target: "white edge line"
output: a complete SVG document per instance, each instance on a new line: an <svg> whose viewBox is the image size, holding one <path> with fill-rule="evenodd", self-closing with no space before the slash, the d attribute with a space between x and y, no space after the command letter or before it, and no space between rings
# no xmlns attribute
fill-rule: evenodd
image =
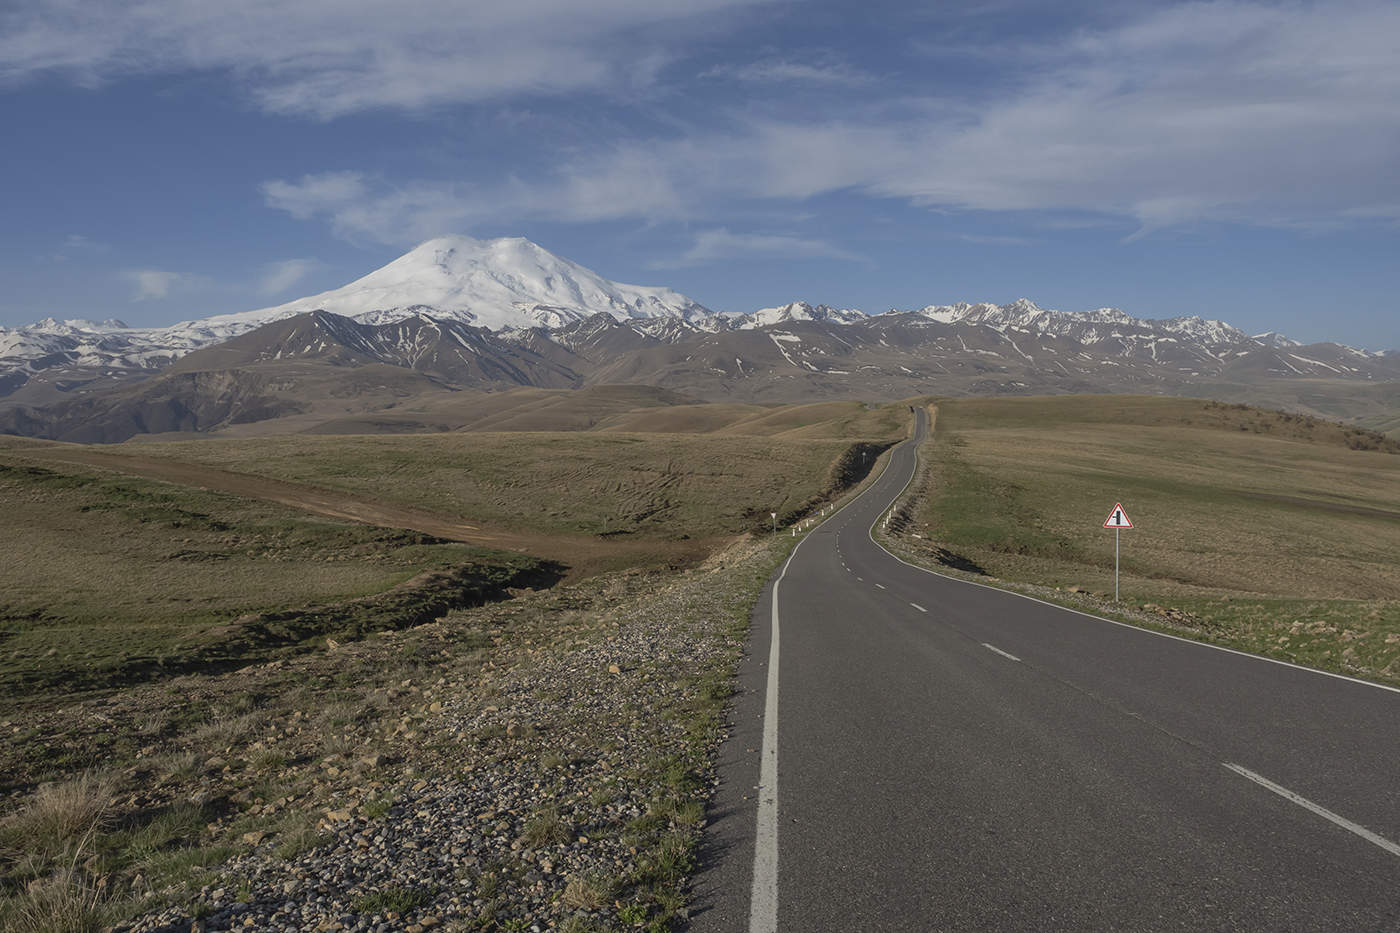
<svg viewBox="0 0 1400 933"><path fill-rule="evenodd" d="M988 643L981 643L982 646L995 653L1012 661L1021 662L1020 658L1011 654Z"/></svg>
<svg viewBox="0 0 1400 933"><path fill-rule="evenodd" d="M916 603L910 602L909 605L921 612L926 613L928 610Z"/></svg>
<svg viewBox="0 0 1400 933"><path fill-rule="evenodd" d="M777 744L780 626L778 590L800 543L790 554L772 588L770 648L766 686L761 753L749 926L751 933L774 933L777 925L777 879L778 838L777 799Z"/></svg>
<svg viewBox="0 0 1400 933"><path fill-rule="evenodd" d="M1239 765L1225 762L1224 767L1254 782L1280 796L1324 818L1375 845L1393 855L1400 856L1400 846L1353 822Z"/></svg>
<svg viewBox="0 0 1400 933"><path fill-rule="evenodd" d="M778 902L778 721L780 620L779 609L779 588L793 559L811 535L805 535L793 548L772 587L770 648L766 686L755 838L754 864L751 891L749 933L776 933ZM818 524L824 524L858 501L878 485L892 461L894 447L880 474L861 492Z"/></svg>
<svg viewBox="0 0 1400 933"><path fill-rule="evenodd" d="M1390 692L1400 694L1399 688L1244 651L1138 626L1075 609L1012 590L950 576L910 562L893 553L874 537L875 526L879 523L878 517L868 530L867 535L873 543L893 559L914 569L956 583L993 590L1095 620L1122 627L1137 632L1173 640L1195 646L1219 651ZM918 450L915 446L916 467L909 480L894 501L904 494L917 476Z"/></svg>
<svg viewBox="0 0 1400 933"><path fill-rule="evenodd" d="M874 583L875 587L883 590L887 588L884 585L879 583Z"/></svg>

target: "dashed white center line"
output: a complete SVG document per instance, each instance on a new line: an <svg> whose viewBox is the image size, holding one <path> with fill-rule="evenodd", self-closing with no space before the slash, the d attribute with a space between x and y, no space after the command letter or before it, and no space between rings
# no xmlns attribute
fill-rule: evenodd
<svg viewBox="0 0 1400 933"><path fill-rule="evenodd" d="M859 576L857 576L858 581L863 582L864 582L864 578Z"/></svg>
<svg viewBox="0 0 1400 933"><path fill-rule="evenodd" d="M1393 855L1400 856L1400 845L1376 834L1357 824L1239 765L1231 763L1223 763L1224 767L1262 786L1276 794L1326 819L1373 844Z"/></svg>
<svg viewBox="0 0 1400 933"><path fill-rule="evenodd" d="M917 610L926 614L928 610L921 606L916 603L911 602L908 604Z"/></svg>
<svg viewBox="0 0 1400 933"><path fill-rule="evenodd" d="M880 589L887 589L884 585L877 583L876 582L875 586Z"/></svg>
<svg viewBox="0 0 1400 933"><path fill-rule="evenodd" d="M1021 659L988 643L982 643L982 646L995 653L1012 661L1020 662Z"/></svg>

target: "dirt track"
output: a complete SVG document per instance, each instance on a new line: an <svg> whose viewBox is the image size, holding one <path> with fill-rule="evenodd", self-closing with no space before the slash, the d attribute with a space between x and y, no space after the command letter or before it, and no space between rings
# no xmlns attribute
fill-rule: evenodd
<svg viewBox="0 0 1400 933"><path fill-rule="evenodd" d="M273 502L317 514L379 526L415 530L441 538L487 547L517 551L556 561L569 568L569 577L585 576L602 566L616 566L634 555L654 565L658 558L686 563L703 559L715 541L606 540L577 536L526 534L445 518L434 513L312 486L162 459L111 453L84 446L57 443L7 451L31 461L68 463Z"/></svg>

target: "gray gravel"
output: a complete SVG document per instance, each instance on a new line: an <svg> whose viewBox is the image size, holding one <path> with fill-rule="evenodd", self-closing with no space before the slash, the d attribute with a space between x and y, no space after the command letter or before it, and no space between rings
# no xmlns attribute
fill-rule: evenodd
<svg viewBox="0 0 1400 933"><path fill-rule="evenodd" d="M132 933L199 930L354 930L502 929L507 930L660 928L685 915L684 893L691 849L703 826L703 808L713 787L712 760L722 733L722 694L742 650L747 612L779 548L771 542L742 544L703 568L669 576L620 573L597 589L609 598L571 609L567 591L521 596L514 610L549 617L548 636L524 641L504 665L489 661L478 681L401 685L420 694L424 704L398 721L382 743L328 757L315 794L320 842L287 858L284 838L255 831L241 837L243 851L215 873L191 904L159 911L117 928ZM481 637L482 627L470 611L437 622L444 645ZM512 637L506 628L492 642Z"/></svg>

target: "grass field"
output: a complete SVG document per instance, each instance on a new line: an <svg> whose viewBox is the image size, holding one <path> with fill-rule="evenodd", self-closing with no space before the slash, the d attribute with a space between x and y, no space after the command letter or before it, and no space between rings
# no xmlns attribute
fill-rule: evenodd
<svg viewBox="0 0 1400 933"><path fill-rule="evenodd" d="M1391 413L1384 415L1373 416L1361 419L1358 423L1373 430L1383 433L1393 438L1400 439L1400 413Z"/></svg>
<svg viewBox="0 0 1400 933"><path fill-rule="evenodd" d="M903 430L891 411L845 403L835 407L806 406L793 413L761 409L768 433L815 431L821 439L572 432L246 438L95 448L16 441L0 447L0 533L18 544L0 569L0 711L79 692L235 665L379 629L400 628L510 587L634 566L665 568L699 561L715 543L768 523L769 512L794 513L839 485L838 469L858 430ZM496 550L470 546L478 534ZM151 470L176 465L184 472Z"/></svg>
<svg viewBox="0 0 1400 933"><path fill-rule="evenodd" d="M220 437L253 437L304 433L337 435L422 434L455 432L535 432L592 431L633 433L732 434L781 438L859 438L901 436L907 420L899 417L906 410L898 404L873 406L853 401L822 402L796 405L764 405L753 403L706 403L665 389L636 385L600 385L577 390L522 388L499 392L439 392L408 399L389 408L329 418L314 412L266 421L229 426L217 432ZM134 438L133 443L162 442L181 438L168 436Z"/></svg>
<svg viewBox="0 0 1400 933"><path fill-rule="evenodd" d="M490 552L416 533L315 517L289 508L200 490L74 469L50 469L12 462L0 455L0 533L13 544L0 572L0 709L57 694L155 677L167 665L172 674L194 661L226 656L234 634L215 630L244 615L339 603L387 590L430 568L477 567L485 578L511 579L539 563L531 558ZM302 640L290 634L287 638L264 637L263 654ZM350 624L342 618L322 634L335 634Z"/></svg>
<svg viewBox="0 0 1400 933"><path fill-rule="evenodd" d="M1136 527L1122 533L1122 603L1154 613L1177 610L1171 620L1221 642L1312 665L1400 681L1400 478L1396 444L1343 426L1275 412L1183 399L1092 396L940 401L931 456L929 493L918 519L932 540L998 578L1108 594L1113 592L1113 533L1101 526L1119 500Z"/></svg>
<svg viewBox="0 0 1400 933"><path fill-rule="evenodd" d="M830 466L850 444L848 440L775 440L767 438L573 432L536 432L376 436L309 436L141 445L139 454L325 488L473 521L491 527L542 534L630 536L703 539L737 533L752 526L756 516L786 510L818 493L827 482Z"/></svg>
<svg viewBox="0 0 1400 933"><path fill-rule="evenodd" d="M209 898L198 892L222 863L273 837L275 859L289 860L332 839L330 816L352 794L369 820L387 816L389 787L418 788L425 772L475 785L475 775L457 771L465 742L421 728L473 690L489 711L505 703L490 678L509 675L529 683L546 650L594 652L599 640L618 636L624 613L687 640L719 585L731 589L716 631L733 641L726 651L697 647L702 664L667 649L656 684L670 706L641 717L622 679L641 655L631 634L604 663L590 653L570 682L596 680L588 761L618 752L616 726L648 724L625 751L634 761L605 779L628 792L674 786L655 808L695 815L683 828L643 810L621 813L612 829L590 816L588 834L600 844L625 831L635 860L604 887L625 921L678 909L702 809L694 798L709 746L695 744L684 762L660 756L658 734L717 734L728 669L738 651L753 596L793 539L734 535L768 525L770 511L793 515L855 482L908 424L905 405L876 409L844 403L787 410L754 406L709 414L714 433L586 432L248 438L96 448L0 439L0 528L18 546L0 567L0 723L7 737L0 761L0 930L92 929L164 903L188 903L197 917ZM546 770L577 767L558 750L562 729L545 728L531 792L545 793ZM538 559L554 546L593 562L550 592L522 593L516 588L555 581L567 568ZM512 728L498 724L496 739L514 750L470 766L511 775L522 762ZM446 538L480 533L513 549L490 551ZM534 722L541 694L526 692L517 717ZM357 913L400 908L371 898L353 902ZM691 587L667 605L656 595L673 584ZM490 901L494 906L529 890L522 882ZM459 611L460 607L508 593L519 598ZM533 416L548 418L549 398L532 401Z"/></svg>

